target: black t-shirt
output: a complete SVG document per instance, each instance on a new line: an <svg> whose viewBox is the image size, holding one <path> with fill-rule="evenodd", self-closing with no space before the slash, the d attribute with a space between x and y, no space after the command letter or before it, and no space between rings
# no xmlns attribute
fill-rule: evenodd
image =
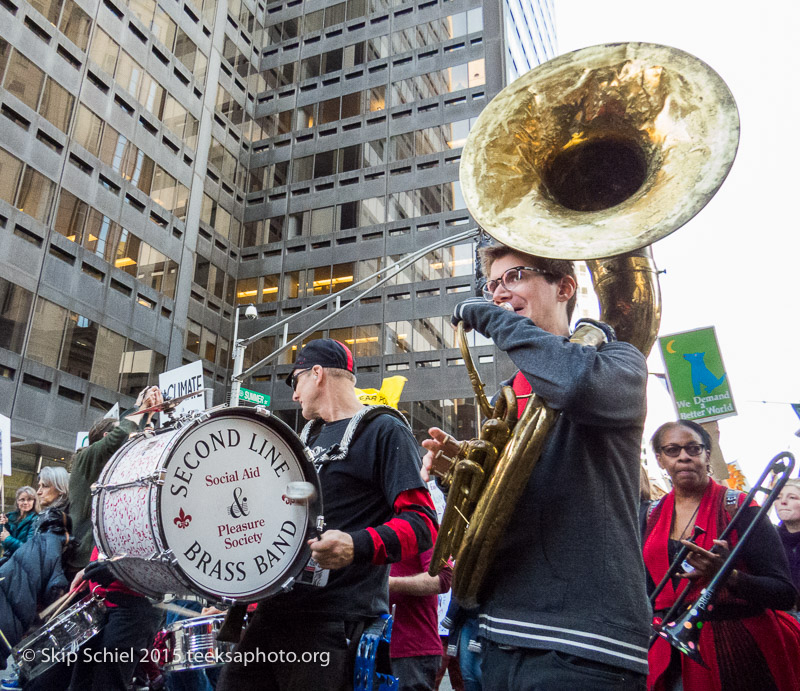
<svg viewBox="0 0 800 691"><path fill-rule="evenodd" d="M419 447L410 431L397 419L389 415L379 415L362 427L351 444L348 455L343 459L322 463L318 468L320 479L326 528L352 533L371 527L376 527L390 520L394 516L393 503L402 490L426 488L419 475L420 461ZM260 606L270 612L292 614L302 613L320 619L356 620L370 618L388 611L388 584L389 566L376 566L370 563L354 563L347 567L331 571L327 587L296 586L291 592L274 597ZM307 441L315 458L340 441L350 420L346 419L324 425L317 436Z"/></svg>

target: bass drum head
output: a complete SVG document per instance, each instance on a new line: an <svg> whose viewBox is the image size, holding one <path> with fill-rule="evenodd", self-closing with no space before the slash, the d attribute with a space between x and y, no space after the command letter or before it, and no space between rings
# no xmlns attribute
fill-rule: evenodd
<svg viewBox="0 0 800 691"><path fill-rule="evenodd" d="M307 540L311 535L322 506L319 482L307 450L294 432L280 420L243 406L212 412L208 418L183 430L171 450L165 466L165 478L158 497L158 519L164 540L178 567L195 592L210 598L249 601L270 597L278 592L302 570L311 555ZM284 498L289 482L312 482L316 489L316 498L306 503L287 503Z"/></svg>

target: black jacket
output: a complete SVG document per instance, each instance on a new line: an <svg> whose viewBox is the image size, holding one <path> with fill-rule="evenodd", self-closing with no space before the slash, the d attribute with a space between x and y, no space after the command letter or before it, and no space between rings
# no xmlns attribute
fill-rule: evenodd
<svg viewBox="0 0 800 691"><path fill-rule="evenodd" d="M20 546L8 561L0 567L0 628L11 646L15 646L22 638L35 619L38 610L46 606L62 594L69 585L62 566L62 555L67 538L69 520L66 507L60 509L49 509L39 514L35 532L29 540Z"/></svg>

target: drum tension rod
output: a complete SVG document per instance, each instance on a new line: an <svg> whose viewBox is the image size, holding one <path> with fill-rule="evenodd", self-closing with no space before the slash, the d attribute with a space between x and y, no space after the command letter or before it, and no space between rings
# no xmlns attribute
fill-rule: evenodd
<svg viewBox="0 0 800 691"><path fill-rule="evenodd" d="M162 469L154 472L149 475L138 478L134 480L122 483L110 483L106 484L94 483L91 486L91 494L95 495L105 490L111 492L127 488L155 484L160 486L164 484L166 476L166 471Z"/></svg>

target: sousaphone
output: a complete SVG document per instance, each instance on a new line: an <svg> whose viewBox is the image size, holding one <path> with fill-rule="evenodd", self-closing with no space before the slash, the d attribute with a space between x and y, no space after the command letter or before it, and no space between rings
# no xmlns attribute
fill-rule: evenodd
<svg viewBox="0 0 800 691"><path fill-rule="evenodd" d="M630 342L647 356L658 333L661 311L657 273L648 245L680 228L702 209L721 186L735 158L739 136L739 120L735 101L721 77L702 61L675 48L645 43L624 43L595 46L565 54L530 71L501 91L482 112L464 145L459 177L467 207L480 226L494 239L521 252L550 258L586 260L601 306L600 319L614 327L620 340ZM472 606L498 540L504 532L556 415L541 400L536 413L533 400L479 483L471 465L468 484L451 487L432 572L450 555L457 558L452 590L462 603ZM463 456L475 457L464 448L444 474L453 480Z"/></svg>

